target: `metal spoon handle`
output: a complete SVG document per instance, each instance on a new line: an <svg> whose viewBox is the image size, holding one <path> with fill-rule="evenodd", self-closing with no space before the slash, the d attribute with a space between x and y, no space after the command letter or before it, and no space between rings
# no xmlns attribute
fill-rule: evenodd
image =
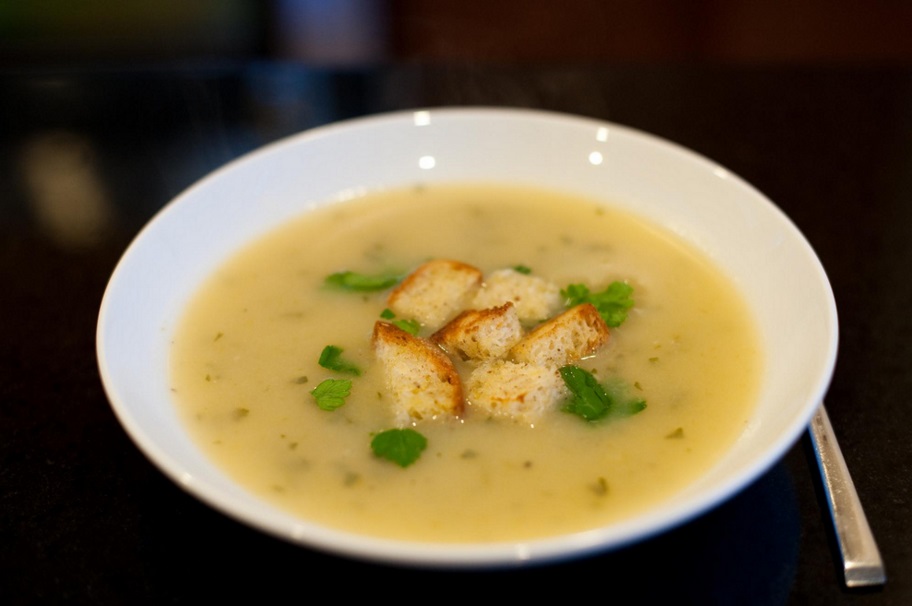
<svg viewBox="0 0 912 606"><path fill-rule="evenodd" d="M883 562L858 496L823 403L822 402L810 424L810 434L819 466L835 532L841 554L846 586L859 587L885 584L886 578Z"/></svg>

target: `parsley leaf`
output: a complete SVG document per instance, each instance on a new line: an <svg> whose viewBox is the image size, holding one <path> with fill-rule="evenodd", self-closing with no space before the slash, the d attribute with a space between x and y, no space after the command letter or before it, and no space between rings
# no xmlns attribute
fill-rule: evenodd
<svg viewBox="0 0 912 606"><path fill-rule="evenodd" d="M388 308L386 308L381 312L380 317L387 320L402 330L409 333L409 334L416 335L420 332L421 326L419 321L412 319L396 319L396 314Z"/></svg>
<svg viewBox="0 0 912 606"><path fill-rule="evenodd" d="M561 290L561 294L565 299L565 306L570 307L583 303L590 303L595 306L609 327L618 327L627 319L627 311L635 304L631 296L633 289L629 284L619 281L614 281L602 291L593 294L587 286L580 284L572 284Z"/></svg>
<svg viewBox="0 0 912 606"><path fill-rule="evenodd" d="M317 386L311 392L316 401L318 407L327 411L332 411L344 405L346 398L350 395L352 383L349 379L326 379Z"/></svg>
<svg viewBox="0 0 912 606"><path fill-rule="evenodd" d="M384 274L370 275L363 274L351 271L343 271L331 274L324 279L325 285L343 290L356 291L375 291L382 290L394 285L401 280L402 274L389 272Z"/></svg>
<svg viewBox="0 0 912 606"><path fill-rule="evenodd" d="M521 264L513 266L513 270L524 275L528 275L532 273L532 269L524 265Z"/></svg>
<svg viewBox="0 0 912 606"><path fill-rule="evenodd" d="M404 331L409 333L413 335L417 335L420 331L421 325L417 320L409 320L397 319L392 321L393 324Z"/></svg>
<svg viewBox="0 0 912 606"><path fill-rule="evenodd" d="M560 373L565 383L572 395L570 402L564 406L563 410L579 416L588 421L595 421L607 415L611 402L610 398L607 393L591 373L572 365L560 367Z"/></svg>
<svg viewBox="0 0 912 606"><path fill-rule="evenodd" d="M415 462L427 445L427 440L421 433L409 428L403 429L391 429L376 434L371 441L371 447L376 456L392 461L404 468Z"/></svg>
<svg viewBox="0 0 912 606"><path fill-rule="evenodd" d="M332 370L352 374L359 376L361 372L360 368L356 365L343 359L341 355L343 351L342 348L332 345L328 345L322 351L318 362L320 366Z"/></svg>
<svg viewBox="0 0 912 606"><path fill-rule="evenodd" d="M560 368L560 373L571 394L571 399L561 410L577 415L587 421L592 422L611 417L615 418L630 416L643 410L646 406L646 401L638 399L624 399L618 390L607 391L590 372L573 365L568 365Z"/></svg>

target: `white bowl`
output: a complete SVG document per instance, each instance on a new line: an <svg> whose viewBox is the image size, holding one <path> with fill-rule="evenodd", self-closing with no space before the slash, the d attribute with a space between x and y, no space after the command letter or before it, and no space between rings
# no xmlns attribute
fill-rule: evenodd
<svg viewBox="0 0 912 606"><path fill-rule="evenodd" d="M489 566L550 561L618 547L674 527L719 504L760 476L796 442L825 393L835 365L838 330L835 302L825 273L808 242L783 213L758 191L722 167L682 147L623 126L586 118L536 111L485 108L444 108L388 114L353 120L311 130L259 149L209 175L163 208L130 245L112 275L101 306L97 330L97 352L102 380L114 411L131 438L157 467L192 495L233 518L288 541L342 555L393 563L429 566ZM170 333L187 300L214 268L242 245L311 207L346 194L433 180L448 181L489 181L542 186L611 201L671 229L711 257L738 284L755 314L768 355L760 398L748 428L718 464L676 499L630 520L582 533L525 542L466 545L416 543L364 537L323 527L282 512L234 483L200 451L177 416L169 391L168 362Z"/></svg>

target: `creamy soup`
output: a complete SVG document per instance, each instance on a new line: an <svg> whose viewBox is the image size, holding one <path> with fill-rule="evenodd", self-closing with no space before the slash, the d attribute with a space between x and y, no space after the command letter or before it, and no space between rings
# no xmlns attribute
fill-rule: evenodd
<svg viewBox="0 0 912 606"><path fill-rule="evenodd" d="M456 542L525 540L605 525L648 510L678 493L714 464L744 429L758 389L763 354L747 306L733 286L707 258L666 230L594 202L558 193L514 187L435 185L373 193L311 212L244 248L222 265L191 300L173 338L172 379L176 405L200 447L242 486L295 515L340 529L395 539ZM324 288L324 278L342 270L373 275L391 270L406 272L433 257L469 262L485 272L521 265L562 286L579 282L597 290L618 279L632 285L635 305L598 354L578 363L605 384L620 385L647 406L636 415L592 424L557 408L532 424L473 415L470 403L461 419L420 422L414 428L427 438L427 448L416 462L404 468L373 454L371 436L393 426L393 412L369 344L373 326L385 308L388 291L356 293ZM317 406L311 392L322 380L341 376L317 363L326 345L340 347L346 360L362 368L344 405L330 412Z"/></svg>

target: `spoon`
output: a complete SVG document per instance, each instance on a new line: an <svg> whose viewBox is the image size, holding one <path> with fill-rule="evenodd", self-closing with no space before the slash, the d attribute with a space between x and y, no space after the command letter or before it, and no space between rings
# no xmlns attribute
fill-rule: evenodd
<svg viewBox="0 0 912 606"><path fill-rule="evenodd" d="M823 484L842 560L845 584L849 588L881 585L886 582L884 565L877 546L824 406L822 401L809 426L810 434L819 468L822 474Z"/></svg>

